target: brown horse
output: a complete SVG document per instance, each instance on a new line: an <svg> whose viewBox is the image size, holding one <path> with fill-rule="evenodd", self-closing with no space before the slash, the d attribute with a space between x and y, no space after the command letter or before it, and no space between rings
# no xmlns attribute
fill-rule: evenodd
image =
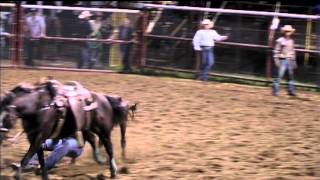
<svg viewBox="0 0 320 180"><path fill-rule="evenodd" d="M42 179L48 179L47 171L44 164L43 150L40 146L44 141L52 136L63 114L65 114L64 118L66 119L63 124L61 131L56 138L62 138L67 137L75 133L75 126L74 115L68 106L59 107L53 101L56 95L56 90L51 82L48 82L36 88L25 88L19 87L12 90L5 98L1 100L1 114L5 112L7 115L1 115L2 128L13 128L16 121L17 117L21 117L24 130L27 134L28 139L30 143L30 147L21 162L21 167L18 167L16 176L19 180L21 177L21 169L26 166L33 154L37 153L42 172ZM89 129L83 129L84 137L90 136L89 132L93 132L97 134L102 142L109 157L109 161L111 177L116 177L116 164L113 155L113 151L111 139L111 131L115 125L119 124L122 129L121 132L125 131L126 123L129 111L135 109L135 106L131 106L126 108L113 107L104 94L96 93L92 93L98 105L93 113ZM122 139L121 143L124 148L125 145L125 139ZM125 138L124 132L122 137Z"/></svg>

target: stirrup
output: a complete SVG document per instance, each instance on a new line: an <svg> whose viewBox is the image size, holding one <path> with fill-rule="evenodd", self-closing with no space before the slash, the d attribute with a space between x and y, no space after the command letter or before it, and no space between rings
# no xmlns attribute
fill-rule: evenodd
<svg viewBox="0 0 320 180"><path fill-rule="evenodd" d="M82 147L84 146L84 142L83 135L81 131L77 131L76 134L76 138L78 141L79 146Z"/></svg>

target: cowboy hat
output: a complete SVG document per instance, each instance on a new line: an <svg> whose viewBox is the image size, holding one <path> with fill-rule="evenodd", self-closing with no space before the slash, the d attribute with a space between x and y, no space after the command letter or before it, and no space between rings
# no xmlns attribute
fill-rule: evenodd
<svg viewBox="0 0 320 180"><path fill-rule="evenodd" d="M203 25L208 25L212 24L212 21L208 20L210 19L205 19L200 23Z"/></svg>
<svg viewBox="0 0 320 180"><path fill-rule="evenodd" d="M214 25L214 23L210 20L208 19L204 19L201 23L201 25L208 28L212 28Z"/></svg>
<svg viewBox="0 0 320 180"><path fill-rule="evenodd" d="M92 16L91 12L89 11L85 11L81 12L81 14L77 17L80 19L84 19L84 18Z"/></svg>
<svg viewBox="0 0 320 180"><path fill-rule="evenodd" d="M29 12L36 12L38 10L34 8L33 8L29 10L31 11Z"/></svg>
<svg viewBox="0 0 320 180"><path fill-rule="evenodd" d="M281 29L282 32L293 32L296 30L290 25L284 25Z"/></svg>

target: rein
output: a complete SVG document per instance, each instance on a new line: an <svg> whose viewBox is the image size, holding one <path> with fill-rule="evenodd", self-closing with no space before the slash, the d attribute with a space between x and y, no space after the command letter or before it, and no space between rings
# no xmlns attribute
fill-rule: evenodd
<svg viewBox="0 0 320 180"><path fill-rule="evenodd" d="M65 106L60 104L57 102L53 102L48 105L43 106L39 111L46 111L50 109L54 108L58 110L59 116L57 124L53 130L53 132L50 136L50 137L48 138L53 139L57 138L59 134L60 134L64 123L66 118L65 119L66 114L66 110Z"/></svg>

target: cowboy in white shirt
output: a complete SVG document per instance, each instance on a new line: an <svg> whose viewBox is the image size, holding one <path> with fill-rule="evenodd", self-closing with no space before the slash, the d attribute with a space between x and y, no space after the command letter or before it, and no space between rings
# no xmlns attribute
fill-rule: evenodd
<svg viewBox="0 0 320 180"><path fill-rule="evenodd" d="M26 65L30 65L32 66L34 65L33 61L35 49L36 48L37 48L39 52L40 43L39 40L41 39L40 38L44 37L46 33L46 26L44 17L39 15L36 9L31 9L31 16L28 16L26 19L26 31L27 35L26 42L27 55L25 63Z"/></svg>
<svg viewBox="0 0 320 180"><path fill-rule="evenodd" d="M288 72L288 78L289 76L288 85L288 95L292 96L296 96L294 84L293 79L294 81L294 69L297 68L296 57L296 53L294 47L295 43L291 36L295 31L295 29L290 25L285 25L285 26L281 28L281 30L283 34L284 35L276 40L276 44L274 50L274 60L275 64L278 68L278 76L275 80L273 86L273 92L272 92L274 96L278 96L279 95L280 87L280 82L284 75L287 70Z"/></svg>
<svg viewBox="0 0 320 180"><path fill-rule="evenodd" d="M214 56L213 49L215 42L216 41L220 41L225 40L229 37L219 35L216 31L211 29L213 26L213 21L212 23L209 19L205 19L200 23L203 27L203 29L198 30L195 35L193 39L193 42L194 50L203 52L202 53L202 59L201 63L199 76L198 79L200 80L207 81L208 79L208 74L212 67L214 63Z"/></svg>

